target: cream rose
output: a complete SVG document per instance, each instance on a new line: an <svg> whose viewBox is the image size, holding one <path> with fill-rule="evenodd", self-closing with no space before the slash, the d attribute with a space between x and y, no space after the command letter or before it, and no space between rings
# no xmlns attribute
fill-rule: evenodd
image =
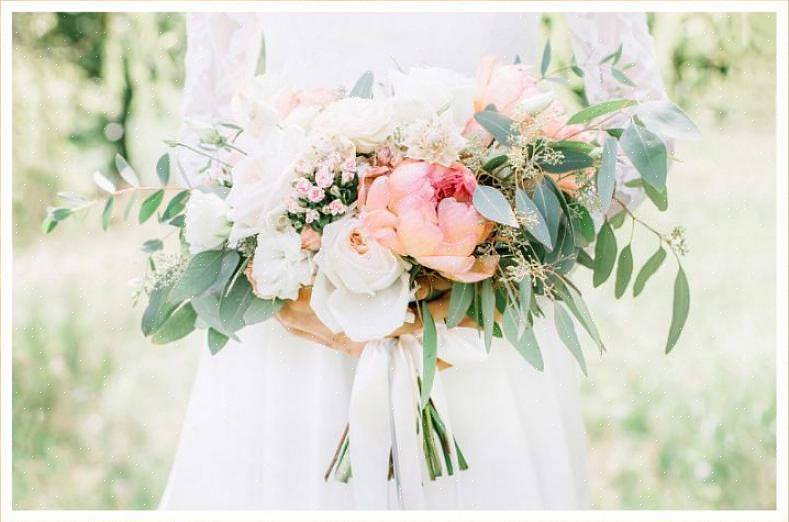
<svg viewBox="0 0 789 522"><path fill-rule="evenodd" d="M398 118L402 121L410 121L416 118L425 118L429 119L437 114L448 111L452 114L455 125L462 127L473 114L474 83L472 79L461 75L453 71L440 68L412 68L407 72L391 71L389 75L394 93L394 102Z"/></svg>
<svg viewBox="0 0 789 522"><path fill-rule="evenodd" d="M285 201L291 189L291 183L294 177L293 167L305 151L306 141L303 131L295 126L283 129L275 128L253 147L248 148L249 154L236 163L232 170L233 186L228 196L227 201L231 208L228 216L234 225L230 235L230 243L235 244L241 239L268 230L277 229L279 220L286 210Z"/></svg>
<svg viewBox="0 0 789 522"><path fill-rule="evenodd" d="M351 97L340 100L330 104L315 118L312 124L312 129L316 134L345 136L356 146L358 153L370 153L378 146L384 143L392 131L393 108L389 100L377 100Z"/></svg>
<svg viewBox="0 0 789 522"><path fill-rule="evenodd" d="M234 118L244 129L247 134L257 136L279 123L293 108L297 102L295 94L286 85L282 77L274 74L267 74L254 77L241 89L234 95L231 101L231 107Z"/></svg>
<svg viewBox="0 0 789 522"><path fill-rule="evenodd" d="M311 297L311 306L321 321L334 332L343 332L354 341L365 341L384 337L405 323L410 293L409 288L409 276L404 262L398 256L369 237L357 218L346 218L326 226L323 231L322 246L315 258L318 270Z"/></svg>
<svg viewBox="0 0 789 522"><path fill-rule="evenodd" d="M204 251L218 248L227 240L231 230L231 224L228 218L229 207L225 200L213 193L194 190L190 194L185 211L185 238L189 246L190 253L194 255Z"/></svg>
<svg viewBox="0 0 789 522"><path fill-rule="evenodd" d="M281 231L265 232L259 235L251 267L247 273L255 294L262 299L271 299L275 298L296 300L298 296L299 289L310 282L312 271L312 265L309 253L301 249L301 236L292 227Z"/></svg>

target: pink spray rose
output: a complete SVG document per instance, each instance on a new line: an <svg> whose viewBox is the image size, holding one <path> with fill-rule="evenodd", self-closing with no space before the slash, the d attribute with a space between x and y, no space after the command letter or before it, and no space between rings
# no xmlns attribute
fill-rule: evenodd
<svg viewBox="0 0 789 522"><path fill-rule="evenodd" d="M376 177L369 189L363 204L362 220L365 227L376 240L399 254L413 257L424 266L435 269L449 279L467 282L474 282L490 277L499 263L496 257L478 259L473 256L474 248L487 237L493 225L479 215L470 202L476 183L472 173L464 166L456 164L449 167L417 161L404 161L389 174Z"/></svg>

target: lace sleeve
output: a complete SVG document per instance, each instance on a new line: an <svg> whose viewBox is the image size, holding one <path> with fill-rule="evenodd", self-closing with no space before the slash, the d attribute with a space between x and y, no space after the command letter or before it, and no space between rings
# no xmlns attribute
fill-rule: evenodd
<svg viewBox="0 0 789 522"><path fill-rule="evenodd" d="M183 143L193 146L198 142L196 129L229 118L232 97L248 80L254 76L262 41L262 21L260 15L247 13L188 13L186 21L187 45L185 60L185 76L183 98L183 122L179 136ZM197 178L196 172L204 164L204 160L194 153L181 149L177 157L186 176L187 185Z"/></svg>
<svg viewBox="0 0 789 522"><path fill-rule="evenodd" d="M583 69L587 99L592 104L615 98L631 98L641 101L667 99L644 13L574 13L566 16L572 39L572 45L577 63ZM624 187L625 182L639 176L627 159L620 158L617 173L616 193L618 198L626 202L630 209L644 199L641 189ZM630 86L620 82L611 75L610 64L599 65L604 58L617 50L621 43L622 51L618 64L622 66L633 64L625 72L635 86ZM619 212L621 208L614 203L609 211L609 215Z"/></svg>

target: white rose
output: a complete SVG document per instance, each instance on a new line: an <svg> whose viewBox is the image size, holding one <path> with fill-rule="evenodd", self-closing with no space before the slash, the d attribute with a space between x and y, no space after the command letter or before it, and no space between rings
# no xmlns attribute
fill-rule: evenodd
<svg viewBox="0 0 789 522"><path fill-rule="evenodd" d="M377 100L362 98L351 97L339 100L328 105L314 120L312 124L313 131L319 134L344 136L352 141L360 153L370 153L378 146L384 143L392 132L393 116L393 109L390 101L386 99Z"/></svg>
<svg viewBox="0 0 789 522"><path fill-rule="evenodd" d="M398 120L403 121L409 121L415 118L429 118L438 113L448 110L452 112L455 125L463 126L473 114L473 100L475 87L473 80L450 70L438 68L411 68L408 72L392 71L389 74L394 93L394 99Z"/></svg>
<svg viewBox="0 0 789 522"><path fill-rule="evenodd" d="M282 77L274 74L267 74L254 77L239 91L234 95L231 101L231 109L234 117L247 134L256 136L276 125L290 108L294 94L286 85Z"/></svg>
<svg viewBox="0 0 789 522"><path fill-rule="evenodd" d="M554 99L554 91L549 90L521 100L517 106L517 110L523 113L534 115L536 115L540 113L550 106Z"/></svg>
<svg viewBox="0 0 789 522"><path fill-rule="evenodd" d="M230 235L230 243L235 244L242 238L268 230L276 229L280 218L286 212L285 201L291 189L291 183L294 176L293 166L305 152L306 141L303 131L296 127L288 127L284 129L274 128L261 140L247 149L249 154L235 164L232 171L233 186L226 200L231 208L229 216L234 225Z"/></svg>
<svg viewBox="0 0 789 522"><path fill-rule="evenodd" d="M193 190L190 195L185 211L185 238L189 246L190 253L194 255L203 251L215 249L221 246L228 237L231 230L231 224L228 218L229 207L225 200L213 193Z"/></svg>
<svg viewBox="0 0 789 522"><path fill-rule="evenodd" d="M283 231L263 232L258 238L250 272L250 281L257 296L263 299L271 299L275 298L296 300L300 287L309 284L312 272L312 264L310 258L310 254L302 249L300 236L292 227Z"/></svg>
<svg viewBox="0 0 789 522"><path fill-rule="evenodd" d="M312 292L311 305L319 319L333 332L343 332L354 341L365 341L384 337L398 328L405 322L410 294L409 287L409 275L402 260L388 249L367 237L357 218L346 218L327 225L323 230L322 247L314 259L319 268Z"/></svg>

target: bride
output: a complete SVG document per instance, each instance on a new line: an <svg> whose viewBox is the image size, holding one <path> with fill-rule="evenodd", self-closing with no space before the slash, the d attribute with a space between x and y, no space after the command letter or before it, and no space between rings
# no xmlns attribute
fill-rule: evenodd
<svg viewBox="0 0 789 522"><path fill-rule="evenodd" d="M388 503L371 505L353 494L353 478L346 484L322 478L347 421L349 400L357 357L363 347L333 335L295 302L274 320L249 327L215 357L206 350L199 366L174 463L161 504L162 509L334 509L416 507L432 509L582 509L590 506L584 430L579 404L577 364L555 334L550 314L534 323L545 357L545 372L537 372L508 344L496 341L484 362L454 367L440 373L452 429L471 467L452 477L424 481L419 506L399 505L392 480ZM231 96L252 77L263 58L266 71L283 72L299 89L322 85L351 85L367 69L381 79L393 67L433 66L451 69L472 77L483 55L493 55L505 62L520 54L526 63L538 63L538 15L526 13L433 13L239 14L199 13L187 15L187 48L184 112L186 120L208 122L230 118ZM665 96L643 14L567 14L576 60L583 69L590 104L610 98L658 99ZM600 73L598 63L622 43L622 63L636 63L627 73L638 87L627 87ZM620 198L639 198L637 193L628 194L619 179ZM265 52L259 55L264 35Z"/></svg>

